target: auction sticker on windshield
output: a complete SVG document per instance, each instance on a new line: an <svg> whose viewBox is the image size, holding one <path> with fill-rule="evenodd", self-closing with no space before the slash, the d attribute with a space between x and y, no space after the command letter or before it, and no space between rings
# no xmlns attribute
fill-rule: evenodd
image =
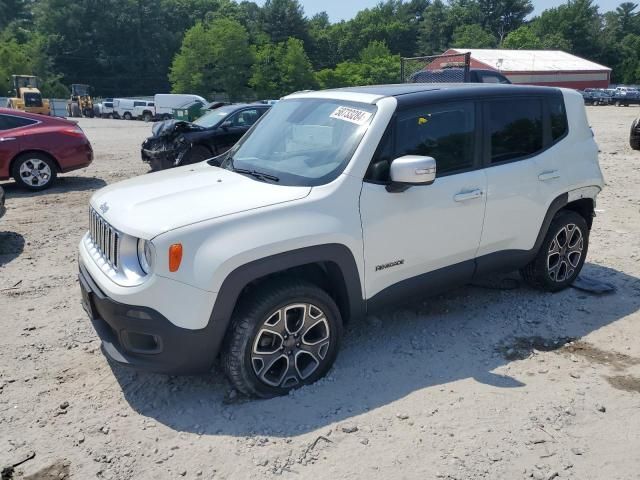
<svg viewBox="0 0 640 480"><path fill-rule="evenodd" d="M338 119L346 121L360 125L364 125L368 122L372 115L372 113L366 111L348 107L344 106L339 106L330 116L331 118Z"/></svg>

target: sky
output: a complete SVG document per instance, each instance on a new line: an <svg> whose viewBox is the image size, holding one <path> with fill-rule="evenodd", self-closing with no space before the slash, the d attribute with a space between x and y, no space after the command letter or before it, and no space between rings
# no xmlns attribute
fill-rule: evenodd
<svg viewBox="0 0 640 480"><path fill-rule="evenodd" d="M321 11L326 11L329 17L332 22L349 19L353 17L359 10L372 7L379 3L379 0L299 0L304 7L305 14L309 17ZM535 7L534 14L538 14L546 8L554 7L566 2L562 0L531 0ZM595 2L599 5L601 12L615 9L623 0L600 0ZM263 4L265 0L258 0L257 3Z"/></svg>

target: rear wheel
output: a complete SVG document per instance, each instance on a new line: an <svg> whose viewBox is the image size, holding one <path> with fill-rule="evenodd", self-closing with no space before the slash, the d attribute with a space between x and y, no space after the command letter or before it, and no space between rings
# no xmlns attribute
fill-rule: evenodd
<svg viewBox="0 0 640 480"><path fill-rule="evenodd" d="M333 299L323 290L314 284L303 281L283 281L269 284L243 301L233 316L222 354L222 365L235 388L246 395L266 398L287 394L290 390L315 382L326 374L331 367L337 355L342 329L341 315Z"/></svg>
<svg viewBox="0 0 640 480"><path fill-rule="evenodd" d="M563 210L553 220L537 255L533 261L521 270L521 275L531 286L550 292L557 292L570 286L579 274L585 261L588 249L589 231L586 221L582 216L573 211Z"/></svg>
<svg viewBox="0 0 640 480"><path fill-rule="evenodd" d="M12 175L18 185L33 191L38 191L48 188L55 181L57 174L56 164L46 155L38 153L28 153L20 156L14 163L12 169Z"/></svg>
<svg viewBox="0 0 640 480"><path fill-rule="evenodd" d="M132 120L132 116L130 112L126 112L123 114L123 118L126 120Z"/></svg>
<svg viewBox="0 0 640 480"><path fill-rule="evenodd" d="M146 111L143 115L143 121L146 123L150 122L152 120L152 116L151 113L147 112Z"/></svg>

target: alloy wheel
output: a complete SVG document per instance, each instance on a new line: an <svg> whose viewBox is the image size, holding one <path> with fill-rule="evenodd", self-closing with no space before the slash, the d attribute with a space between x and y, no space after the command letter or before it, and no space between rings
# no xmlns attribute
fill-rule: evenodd
<svg viewBox="0 0 640 480"><path fill-rule="evenodd" d="M29 186L40 187L47 184L51 179L52 174L50 166L42 160L35 158L26 160L20 165L19 174L23 182Z"/></svg>
<svg viewBox="0 0 640 480"><path fill-rule="evenodd" d="M551 280L555 282L561 283L572 277L578 267L584 251L584 238L581 230L574 224L569 224L562 227L555 236L550 245L547 257L547 272Z"/></svg>
<svg viewBox="0 0 640 480"><path fill-rule="evenodd" d="M272 387L290 388L303 384L320 366L325 359L331 343L330 325L325 313L318 307L310 303L295 303L280 308L263 321L254 340L251 352L251 363L255 374L259 380Z"/></svg>

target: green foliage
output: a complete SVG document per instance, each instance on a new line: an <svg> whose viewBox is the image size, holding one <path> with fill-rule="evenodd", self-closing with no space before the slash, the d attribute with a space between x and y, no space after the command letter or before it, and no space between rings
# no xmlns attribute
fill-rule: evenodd
<svg viewBox="0 0 640 480"><path fill-rule="evenodd" d="M221 18L204 23L198 23L187 31L179 53L175 56L169 76L175 93L196 93L206 97L216 93L225 92L231 101L241 99L247 92L247 85L253 58L253 54L246 29L237 21L227 18Z"/></svg>
<svg viewBox="0 0 640 480"><path fill-rule="evenodd" d="M304 49L303 43L298 39L290 38L286 41L275 45L271 44L265 45L258 50L250 82L250 86L254 89L258 98L269 99L277 99L284 95L297 91L315 88L317 85L312 65Z"/></svg>
<svg viewBox="0 0 640 480"><path fill-rule="evenodd" d="M335 88L349 86L370 85L375 84L396 83L400 81L400 55L393 55L384 42L373 41L362 51L358 62L343 62L337 65L335 69L323 69L317 73L318 82L322 88Z"/></svg>
<svg viewBox="0 0 640 480"><path fill-rule="evenodd" d="M453 35L452 47L473 48L495 48L497 43L495 37L489 32L477 24L473 24L469 25L463 25L456 28Z"/></svg>
<svg viewBox="0 0 640 480"><path fill-rule="evenodd" d="M508 34L501 47L508 49L519 49L523 50L542 49L542 41L535 33L531 27L527 25L524 25Z"/></svg>

